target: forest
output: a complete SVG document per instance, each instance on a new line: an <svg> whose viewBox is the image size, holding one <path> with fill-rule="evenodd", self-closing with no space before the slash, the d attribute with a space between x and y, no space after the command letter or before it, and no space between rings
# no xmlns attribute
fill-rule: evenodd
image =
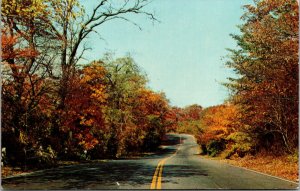
<svg viewBox="0 0 300 191"><path fill-rule="evenodd" d="M144 15L151 20L156 20L152 14L143 11L143 7L148 3L144 0L132 1L125 1L121 3L114 3L104 0L98 4L88 16L85 12L84 7L76 0L51 0L47 1L41 0L9 1L3 0L2 5L2 21L3 25L1 38L2 52L2 148L2 163L29 168L33 166L44 167L54 166L57 160L83 160L107 158L115 158L142 151L150 151L156 148L160 143L161 138L171 125L168 101L163 92L155 92L147 87L147 77L130 55L119 58L115 57L113 53L108 53L103 56L99 55L99 60L83 65L81 63L85 53L89 48L85 43L86 37L97 27L113 19L126 19L125 15L131 13Z"/></svg>
<svg viewBox="0 0 300 191"><path fill-rule="evenodd" d="M230 54L226 65L234 70L238 76L237 78L230 78L230 82L223 84L231 90L232 95L224 105L207 108L203 115L203 119L204 127L208 128L200 137L206 137L201 140L205 144L210 141L208 152L211 144L218 145L219 149L212 151L213 153L223 149L228 149L227 158L236 153L240 156L250 153L254 154L263 150L274 155L291 154L298 155L298 110L299 100L298 95L299 91L298 76L299 69L298 60L298 47L299 43L298 20L299 15L297 2L292 0L288 1L277 0L273 1L266 0L257 2L254 6L245 6L246 11L242 18L245 23L239 27L242 35L231 35L236 41L239 48L235 50L229 50Z"/></svg>
<svg viewBox="0 0 300 191"><path fill-rule="evenodd" d="M289 155L298 156L298 113L299 97L298 73L299 17L298 4L296 0L269 0L255 1L253 5L244 6L245 13L241 18L243 22L239 27L240 33L231 35L238 45L238 49L228 49L225 65L233 70L236 75L223 84L230 90L230 96L223 104L204 108L197 104L181 108L172 106L164 93L151 90L148 86L147 75L131 55L117 57L111 52L104 55L99 55L99 59L82 65L86 51L90 50L86 43L87 37L106 22L117 19L139 25L126 16L139 14L154 22L157 20L154 14L144 10L149 0L142 0L115 2L101 0L93 10L88 14L78 0L2 0L1 54L2 80L1 88L2 110L1 128L2 138L2 161L4 165L45 168L55 166L58 160L88 160L108 158L119 158L142 152L153 152L159 146L164 135L169 132L194 134L201 146L202 154L213 156L221 155L226 158L254 155L263 152L273 156Z"/></svg>
<svg viewBox="0 0 300 191"><path fill-rule="evenodd" d="M284 156L287 156L298 162L298 133L299 79L299 66L298 62L299 58L298 53L299 43L298 2L291 0L266 0L262 1L255 1L255 5L248 5L244 6L245 12L241 19L245 22L239 26L240 34L233 34L231 35L238 45L238 49L228 49L229 53L226 60L225 65L233 70L236 74L236 78L228 78L228 82L224 82L224 86L228 87L231 93L230 97L222 104L205 108L199 112L198 118L181 118L177 126L178 131L188 133L195 135L201 147L202 153L212 156L217 156L228 159L232 158L241 158L247 155L253 156L261 154L265 157L269 156L273 159ZM185 113L188 108L184 108L178 113Z"/></svg>

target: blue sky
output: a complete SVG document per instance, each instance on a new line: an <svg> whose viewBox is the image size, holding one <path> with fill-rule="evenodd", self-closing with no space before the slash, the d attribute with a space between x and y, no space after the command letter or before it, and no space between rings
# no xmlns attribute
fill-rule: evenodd
<svg viewBox="0 0 300 191"><path fill-rule="evenodd" d="M182 107L193 104L198 104L206 107L223 103L228 96L228 90L220 84L226 81L226 78L234 75L232 71L224 66L224 61L220 60L228 54L225 48L236 48L234 40L228 35L231 33L239 33L236 25L241 23L240 17L243 13L242 5L253 2L249 0L155 0L145 8L149 11L154 11L156 16L161 22L159 23L153 23L142 16L133 15L130 19L142 26L142 30L129 23L122 21L112 21L96 29L101 36L94 34L88 38L89 46L93 49L84 56L90 61L101 58L105 52L114 51L117 56L124 56L129 52L138 64L147 75L149 80L149 87L155 91L164 91L171 104ZM90 2L87 6L91 6Z"/></svg>

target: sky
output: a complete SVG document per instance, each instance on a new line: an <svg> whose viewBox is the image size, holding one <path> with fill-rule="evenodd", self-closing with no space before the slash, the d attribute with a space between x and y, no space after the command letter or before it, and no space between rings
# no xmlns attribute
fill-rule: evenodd
<svg viewBox="0 0 300 191"><path fill-rule="evenodd" d="M130 19L141 26L142 30L130 23L123 21L112 21L103 25L97 29L97 33L92 34L88 40L89 46L93 49L84 56L88 62L100 59L105 52L115 52L117 57L121 57L130 54L145 73L146 73L149 80L148 87L157 92L164 91L172 106L184 107L189 105L196 104L206 107L221 104L228 98L229 92L221 83L226 82L227 78L235 75L230 69L226 68L224 58L228 53L225 48L236 48L236 42L228 35L232 33L238 34L239 32L237 25L243 23L240 19L243 13L242 5L253 2L249 0L153 0L146 8L147 11L154 12L156 17L160 22L153 23L148 19L141 15L129 16ZM91 8L96 1L87 1L86 7Z"/></svg>

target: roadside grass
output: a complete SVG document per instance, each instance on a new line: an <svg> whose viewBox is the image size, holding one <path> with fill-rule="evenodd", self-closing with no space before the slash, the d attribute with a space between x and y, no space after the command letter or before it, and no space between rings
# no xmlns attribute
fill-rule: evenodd
<svg viewBox="0 0 300 191"><path fill-rule="evenodd" d="M245 157L241 158L237 156L233 156L229 159L223 159L222 154L219 156L215 157L203 156L206 158L217 160L236 166L242 167L260 172L285 179L297 182L299 182L299 166L298 159L294 157L290 156L272 156L265 154L257 154L256 156L246 155Z"/></svg>
<svg viewBox="0 0 300 191"><path fill-rule="evenodd" d="M31 172L33 171L25 171L18 167L16 168L8 166L3 167L2 165L1 170L1 178L5 178L6 177L18 175L27 172L25 173Z"/></svg>
<svg viewBox="0 0 300 191"><path fill-rule="evenodd" d="M281 156L277 157L264 155L251 156L247 155L246 157L240 158L237 157L230 160L227 159L226 162L238 166L243 167L261 172L286 179L297 182L300 180L298 178L299 174L299 170L298 161L296 161L292 158L289 156Z"/></svg>

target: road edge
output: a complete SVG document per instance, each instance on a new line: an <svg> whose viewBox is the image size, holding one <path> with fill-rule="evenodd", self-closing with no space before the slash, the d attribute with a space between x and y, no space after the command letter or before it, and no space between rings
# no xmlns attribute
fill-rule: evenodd
<svg viewBox="0 0 300 191"><path fill-rule="evenodd" d="M275 178L285 181L296 184L298 185L298 189L299 187L299 182L297 182L286 179L276 176L264 173L265 172L262 172L251 169L245 167L234 165L224 161L218 160L219 161L224 163L230 166L239 168L250 171L254 172L258 174L264 175ZM211 160L213 159L205 158Z"/></svg>

